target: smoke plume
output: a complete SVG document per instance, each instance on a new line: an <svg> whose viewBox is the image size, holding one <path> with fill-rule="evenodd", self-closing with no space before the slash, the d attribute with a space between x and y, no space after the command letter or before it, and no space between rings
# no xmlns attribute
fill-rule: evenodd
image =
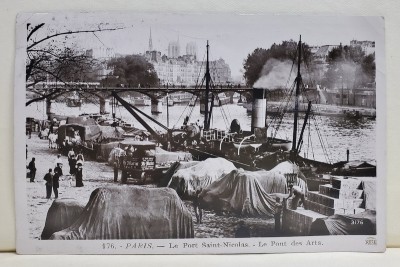
<svg viewBox="0 0 400 267"><path fill-rule="evenodd" d="M297 74L294 71L291 75L292 61L288 60L283 61L275 59L269 59L265 64L260 74L260 78L254 83L254 88L262 88L272 90L276 89L285 88L287 84L289 87L293 82ZM288 78L290 74L290 79Z"/></svg>

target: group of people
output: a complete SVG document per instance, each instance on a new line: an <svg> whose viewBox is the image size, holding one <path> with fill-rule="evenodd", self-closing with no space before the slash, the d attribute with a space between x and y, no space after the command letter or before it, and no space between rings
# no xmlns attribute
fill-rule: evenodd
<svg viewBox="0 0 400 267"><path fill-rule="evenodd" d="M58 199L58 191L60 178L63 174L62 166L63 167L61 156L62 155L58 154L54 164L55 165L54 169L50 168L46 174L45 173L44 179L46 182L46 198L49 199L51 198L52 192L54 192L55 198ZM83 172L84 158L81 152L76 155L72 147L68 154L69 170L69 174L75 176L76 183L76 187L83 187ZM35 182L37 168L36 167L36 161L34 156L26 168L29 170L28 177L30 178L30 182Z"/></svg>
<svg viewBox="0 0 400 267"><path fill-rule="evenodd" d="M53 191L56 199L58 198L58 191L60 178L63 174L62 167L61 155L58 155L54 165L55 165L54 171L53 173L53 169L50 168L46 174L45 173L44 179L46 182L45 187L46 185L46 198L48 199L52 198L51 197Z"/></svg>
<svg viewBox="0 0 400 267"><path fill-rule="evenodd" d="M78 153L76 156L73 148L72 147L68 153L69 171L70 175L75 176L76 183L76 187L83 187L83 170L84 158L82 153Z"/></svg>

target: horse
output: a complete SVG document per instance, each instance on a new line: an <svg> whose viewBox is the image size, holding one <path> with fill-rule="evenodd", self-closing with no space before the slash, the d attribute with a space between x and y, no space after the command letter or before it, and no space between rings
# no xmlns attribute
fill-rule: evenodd
<svg viewBox="0 0 400 267"><path fill-rule="evenodd" d="M54 149L52 148L56 149L58 148L58 144L57 141L58 137L57 134L52 133L48 135L49 144L49 148Z"/></svg>

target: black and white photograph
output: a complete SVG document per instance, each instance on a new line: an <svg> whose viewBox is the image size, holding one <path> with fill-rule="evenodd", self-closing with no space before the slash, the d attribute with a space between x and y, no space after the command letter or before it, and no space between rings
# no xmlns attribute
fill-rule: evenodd
<svg viewBox="0 0 400 267"><path fill-rule="evenodd" d="M107 12L91 13L20 13L17 19L15 93L15 179L17 226L17 252L25 254L196 254L349 251L379 252L385 249L385 104L384 19L380 17L345 16L297 16L215 13L207 14Z"/></svg>

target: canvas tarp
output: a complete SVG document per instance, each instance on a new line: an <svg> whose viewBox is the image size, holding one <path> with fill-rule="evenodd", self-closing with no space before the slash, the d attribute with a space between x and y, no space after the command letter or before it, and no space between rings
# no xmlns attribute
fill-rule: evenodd
<svg viewBox="0 0 400 267"><path fill-rule="evenodd" d="M276 202L274 198L265 192L258 179L256 172L245 171L242 169L232 171L206 188L200 195L200 202L203 207L220 212L228 212L243 216L271 216L274 214Z"/></svg>
<svg viewBox="0 0 400 267"><path fill-rule="evenodd" d="M323 219L316 219L311 225L310 231L310 235L376 235L376 212L367 210L367 211L358 214L352 215L341 215L337 214Z"/></svg>
<svg viewBox="0 0 400 267"><path fill-rule="evenodd" d="M369 179L362 180L363 196L365 204L365 209L370 210L376 210L376 183L373 178Z"/></svg>
<svg viewBox="0 0 400 267"><path fill-rule="evenodd" d="M292 172L298 173L297 185L302 189L304 193L308 193L308 188L306 182L302 179L304 176L301 172L298 166L290 162L286 161L279 164L275 167L269 171L261 171L253 172L253 174L259 181L264 190L269 194L274 193L280 193L285 194L289 193L286 179L284 175L286 173L294 173Z"/></svg>
<svg viewBox="0 0 400 267"><path fill-rule="evenodd" d="M101 133L98 141L101 141L105 139L122 139L125 132L124 131L121 127L102 126L99 126Z"/></svg>
<svg viewBox="0 0 400 267"><path fill-rule="evenodd" d="M78 124L83 126L90 125L95 125L97 124L96 121L92 118L81 116L79 117L68 117L66 121L66 124Z"/></svg>
<svg viewBox="0 0 400 267"><path fill-rule="evenodd" d="M84 209L84 205L80 204L80 203L73 199L56 199L52 204L49 209L47 215L45 225L41 235L41 239L45 240L49 239L52 234L68 227L75 221Z"/></svg>
<svg viewBox="0 0 400 267"><path fill-rule="evenodd" d="M86 126L78 124L66 124L61 126L60 126L58 130L58 140L62 141L66 139L67 136L71 138L74 138L74 132L78 130L81 140L86 141L92 140L93 141L98 138L101 134L100 126L96 125L86 125Z"/></svg>
<svg viewBox="0 0 400 267"><path fill-rule="evenodd" d="M167 187L172 177L176 172L177 170L182 169L188 168L198 163L198 161L190 161L188 162L176 162L171 165L168 170L164 173L159 185L162 187ZM182 195L185 190L185 188L183 188L182 193L179 189L178 191L175 187L176 192L177 190L178 195Z"/></svg>
<svg viewBox="0 0 400 267"><path fill-rule="evenodd" d="M168 187L175 189L180 195L187 196L192 196L197 189L201 189L205 188L218 179L223 176L235 169L236 169L232 162L222 158L209 158L204 161L198 162L190 167L184 168L179 168L172 177L168 185Z"/></svg>
<svg viewBox="0 0 400 267"><path fill-rule="evenodd" d="M93 191L91 195L88 203L81 214L75 222L69 227L52 235L50 239L59 240L83 240L106 239L164 239L193 238L194 234L192 217L189 211L173 189L165 188L145 188L137 186L113 186L115 187L99 188Z"/></svg>
<svg viewBox="0 0 400 267"><path fill-rule="evenodd" d="M101 130L99 125L87 125L83 127L85 128L84 135L84 141L94 141L98 138L99 138L101 134Z"/></svg>

